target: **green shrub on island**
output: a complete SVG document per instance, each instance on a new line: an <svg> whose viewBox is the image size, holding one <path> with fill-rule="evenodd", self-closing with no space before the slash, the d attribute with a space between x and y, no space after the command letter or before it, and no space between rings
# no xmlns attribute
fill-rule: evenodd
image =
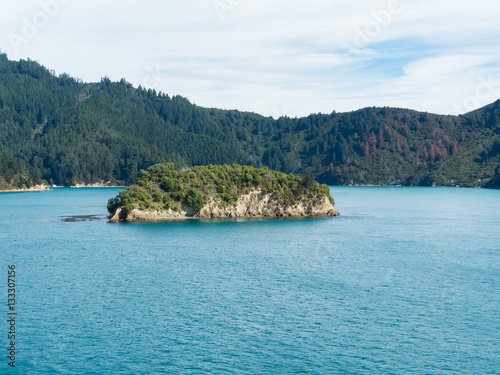
<svg viewBox="0 0 500 375"><path fill-rule="evenodd" d="M310 176L301 177L294 175L270 170L266 167L258 168L234 164L230 165L216 165L200 166L180 171L176 171L172 163L154 165L145 170L141 170L136 185L129 186L125 191L120 191L118 196L109 200L107 208L112 216L118 208L123 207L128 213L134 209L163 211L167 210L180 211L184 205L190 207L198 213L211 198L220 206L227 206L236 203L239 197L255 190L260 190L265 194L270 194L281 204L285 206L293 206L301 202L311 206L319 203L326 195L334 206L334 201L326 184L320 185Z"/></svg>

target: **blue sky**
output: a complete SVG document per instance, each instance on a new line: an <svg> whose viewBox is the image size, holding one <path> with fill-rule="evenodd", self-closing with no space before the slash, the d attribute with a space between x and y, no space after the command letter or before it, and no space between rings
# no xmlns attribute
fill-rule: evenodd
<svg viewBox="0 0 500 375"><path fill-rule="evenodd" d="M488 0L421 0L359 1L329 0L109 0L26 0L19 2L0 0L0 47L11 59L30 58L61 74L65 72L89 82L107 76L114 80L124 78L136 86L141 85L173 95L183 95L200 106L251 111L276 117L281 115L302 116L317 112L348 111L370 106L403 107L430 112L456 114L473 110L500 98L500 24L497 19L500 12L500 1Z"/></svg>

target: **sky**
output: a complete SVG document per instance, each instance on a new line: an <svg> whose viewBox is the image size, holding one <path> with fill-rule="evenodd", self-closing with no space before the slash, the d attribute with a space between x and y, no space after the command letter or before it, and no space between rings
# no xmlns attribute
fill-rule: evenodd
<svg viewBox="0 0 500 375"><path fill-rule="evenodd" d="M134 85L155 89L171 96L180 95L200 106L256 112L266 116L302 117L314 113L344 112L372 106L401 107L441 114L462 114L486 105L500 98L500 0L371 0L99 0L0 0L0 49L12 60L31 58L58 74L67 73L86 82L95 82L106 76L115 82L123 78Z"/></svg>

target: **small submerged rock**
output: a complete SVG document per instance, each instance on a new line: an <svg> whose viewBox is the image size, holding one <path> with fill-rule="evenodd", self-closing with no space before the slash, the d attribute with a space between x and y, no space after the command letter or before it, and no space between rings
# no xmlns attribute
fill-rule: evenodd
<svg viewBox="0 0 500 375"><path fill-rule="evenodd" d="M107 216L101 215L75 215L73 216L63 216L61 220L64 222L83 222L101 220L105 220Z"/></svg>

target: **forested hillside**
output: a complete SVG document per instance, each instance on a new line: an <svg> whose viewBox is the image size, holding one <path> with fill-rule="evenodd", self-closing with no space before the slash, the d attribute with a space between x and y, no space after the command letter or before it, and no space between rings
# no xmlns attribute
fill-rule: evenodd
<svg viewBox="0 0 500 375"><path fill-rule="evenodd" d="M51 71L32 61L10 61L4 53L0 56L0 188L38 183L42 180L59 185L108 181L115 183L131 184L136 180L139 171L157 163L171 162L180 167L200 165L237 163L259 167L264 166L287 173L308 174L323 182L331 184L387 184L483 186L493 178L500 157L500 101L463 116L445 116L393 108L368 108L348 113L315 114L304 118L283 117L276 120L251 113L202 108L192 104L184 98L142 88L135 88L123 78L120 82L111 82L107 77L96 83L82 83L65 74L56 77Z"/></svg>

